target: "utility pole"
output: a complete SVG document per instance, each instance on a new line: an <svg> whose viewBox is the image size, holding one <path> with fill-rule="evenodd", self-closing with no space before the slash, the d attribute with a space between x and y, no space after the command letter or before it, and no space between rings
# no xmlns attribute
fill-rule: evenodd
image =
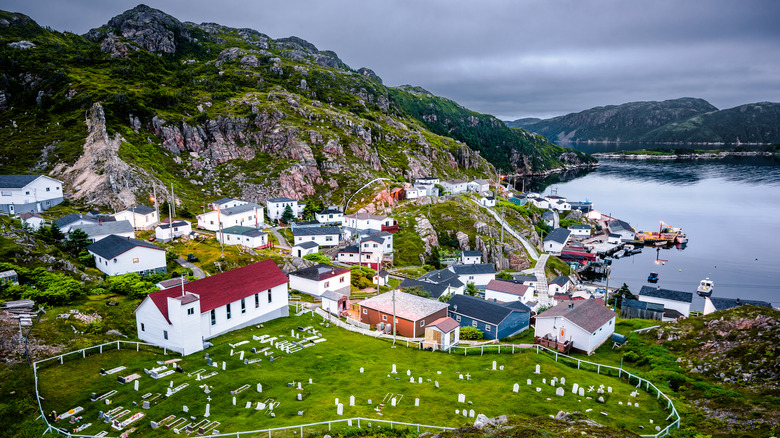
<svg viewBox="0 0 780 438"><path fill-rule="evenodd" d="M171 182L171 200L172 210L172 214L175 215L175 196L173 188L173 184Z"/></svg>
<svg viewBox="0 0 780 438"><path fill-rule="evenodd" d="M159 207L158 200L156 194L156 186L153 186L153 196L151 200L154 202L156 217L157 215L157 222L159 223L161 222L159 212Z"/></svg>
<svg viewBox="0 0 780 438"><path fill-rule="evenodd" d="M397 323L396 316L396 301L395 297L396 293L396 289L393 289L392 293L393 311L393 346L395 346L396 340L396 321Z"/></svg>

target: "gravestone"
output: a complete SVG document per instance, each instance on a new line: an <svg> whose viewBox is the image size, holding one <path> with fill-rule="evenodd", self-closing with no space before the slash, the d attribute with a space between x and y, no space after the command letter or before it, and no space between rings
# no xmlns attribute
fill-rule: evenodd
<svg viewBox="0 0 780 438"><path fill-rule="evenodd" d="M230 354L231 358L234 354L234 350L232 349L231 349Z"/></svg>
<svg viewBox="0 0 780 438"><path fill-rule="evenodd" d="M605 403L605 400L603 396L599 396L597 400L597 401L601 403Z"/></svg>
<svg viewBox="0 0 780 438"><path fill-rule="evenodd" d="M585 393L584 389L585 388L581 387L580 386L578 395L581 397L583 397Z"/></svg>
<svg viewBox="0 0 780 438"><path fill-rule="evenodd" d="M503 365L499 367L499 370L503 371L504 370L504 366Z"/></svg>
<svg viewBox="0 0 780 438"><path fill-rule="evenodd" d="M210 404L207 404L205 410L204 417L208 418L210 415Z"/></svg>
<svg viewBox="0 0 780 438"><path fill-rule="evenodd" d="M258 383L256 389L258 393L262 393L262 384L260 383Z"/></svg>
<svg viewBox="0 0 780 438"><path fill-rule="evenodd" d="M461 380L465 379L464 378L462 374L459 374L459 379Z"/></svg>
<svg viewBox="0 0 780 438"><path fill-rule="evenodd" d="M335 398L335 405L338 405L339 403L339 398Z"/></svg>
<svg viewBox="0 0 780 438"><path fill-rule="evenodd" d="M350 396L349 406L355 406L355 398L352 394L352 396Z"/></svg>
<svg viewBox="0 0 780 438"><path fill-rule="evenodd" d="M407 370L407 376L411 376L411 370Z"/></svg>
<svg viewBox="0 0 780 438"><path fill-rule="evenodd" d="M531 379L527 379L527 385L530 385L528 386L532 385L532 383Z"/></svg>
<svg viewBox="0 0 780 438"><path fill-rule="evenodd" d="M298 401L302 401L302 393L298 393L297 395L297 399Z"/></svg>
<svg viewBox="0 0 780 438"><path fill-rule="evenodd" d="M519 385L518 383L514 383L512 391L515 393L518 393L519 391Z"/></svg>
<svg viewBox="0 0 780 438"><path fill-rule="evenodd" d="M601 395L604 394L604 390L601 388L600 387L597 391L597 393Z"/></svg>
<svg viewBox="0 0 780 438"><path fill-rule="evenodd" d="M579 385L576 383L574 383L572 389L572 393L577 394L578 392Z"/></svg>
<svg viewBox="0 0 780 438"><path fill-rule="evenodd" d="M458 397L458 402L461 403L465 403L465 394L459 394Z"/></svg>
<svg viewBox="0 0 780 438"><path fill-rule="evenodd" d="M170 381L169 383L169 387L172 388L173 388L173 381Z"/></svg>
<svg viewBox="0 0 780 438"><path fill-rule="evenodd" d="M235 406L237 404L237 400L235 396L234 395L232 402L233 405Z"/></svg>
<svg viewBox="0 0 780 438"><path fill-rule="evenodd" d="M421 384L423 383L423 381L422 377L419 377L418 379L418 383Z"/></svg>
<svg viewBox="0 0 780 438"><path fill-rule="evenodd" d="M536 391L539 392L541 392L542 389L540 387L536 387Z"/></svg>
<svg viewBox="0 0 780 438"><path fill-rule="evenodd" d="M396 398L394 396L391 400L391 406L395 407L397 402Z"/></svg>
<svg viewBox="0 0 780 438"><path fill-rule="evenodd" d="M470 409L469 412L469 416L470 418L474 418L475 416L475 411L472 409Z"/></svg>
<svg viewBox="0 0 780 438"><path fill-rule="evenodd" d="M151 421L150 424L152 429L157 429L159 426L159 424L154 421Z"/></svg>
<svg viewBox="0 0 780 438"><path fill-rule="evenodd" d="M395 374L397 373L396 368L396 364L392 364L392 369L391 373Z"/></svg>
<svg viewBox="0 0 780 438"><path fill-rule="evenodd" d="M137 391L139 390L139 382L137 379L134 383L134 390Z"/></svg>
<svg viewBox="0 0 780 438"><path fill-rule="evenodd" d="M540 365L538 364L536 364L535 372L533 373L537 374L540 374Z"/></svg>
<svg viewBox="0 0 780 438"><path fill-rule="evenodd" d="M612 393L612 388L610 385L607 389L607 391L608 393Z"/></svg>
<svg viewBox="0 0 780 438"><path fill-rule="evenodd" d="M258 353L257 352L257 350L254 346L250 351L254 354Z"/></svg>
<svg viewBox="0 0 780 438"><path fill-rule="evenodd" d="M460 414L460 410L458 409L456 409L455 412L456 415L459 415Z"/></svg>
<svg viewBox="0 0 780 438"><path fill-rule="evenodd" d="M561 377L560 382L560 383L563 387L564 385L565 387L566 381L565 377Z"/></svg>
<svg viewBox="0 0 780 438"><path fill-rule="evenodd" d="M542 380L543 384L547 384L546 378L543 378Z"/></svg>
<svg viewBox="0 0 780 438"><path fill-rule="evenodd" d="M557 387L556 391L556 395L560 396L564 396L565 392L563 387Z"/></svg>
<svg viewBox="0 0 780 438"><path fill-rule="evenodd" d="M184 411L182 412L188 413L189 411L188 406L184 405L182 410Z"/></svg>
<svg viewBox="0 0 780 438"><path fill-rule="evenodd" d="M415 383L415 381L413 377L410 377L410 383Z"/></svg>
<svg viewBox="0 0 780 438"><path fill-rule="evenodd" d="M497 363L498 362L494 361L492 363L492 370L494 370L494 372L497 368Z"/></svg>
<svg viewBox="0 0 780 438"><path fill-rule="evenodd" d="M367 402L368 405L372 405L372 399L368 399Z"/></svg>
<svg viewBox="0 0 780 438"><path fill-rule="evenodd" d="M313 382L311 378L308 380L309 385L310 384L313 384Z"/></svg>
<svg viewBox="0 0 780 438"><path fill-rule="evenodd" d="M299 380L297 388L298 390L302 390L301 382Z"/></svg>
<svg viewBox="0 0 780 438"><path fill-rule="evenodd" d="M360 369L360 373L364 373L364 369L362 366Z"/></svg>
<svg viewBox="0 0 780 438"><path fill-rule="evenodd" d="M439 382L437 381L435 381L435 387L438 388L439 388Z"/></svg>
<svg viewBox="0 0 780 438"><path fill-rule="evenodd" d="M467 417L468 415L468 411L465 409L463 409L462 412L463 417Z"/></svg>
<svg viewBox="0 0 780 438"><path fill-rule="evenodd" d="M419 407L419 398L415 398L415 407Z"/></svg>
<svg viewBox="0 0 780 438"><path fill-rule="evenodd" d="M246 402L245 407L245 409L249 409L250 408L252 403L250 402Z"/></svg>
<svg viewBox="0 0 780 438"><path fill-rule="evenodd" d="M239 360L243 361L244 359L244 351L242 350L239 355Z"/></svg>
<svg viewBox="0 0 780 438"><path fill-rule="evenodd" d="M211 366L212 364L213 366L213 360L211 358L207 358L207 365Z"/></svg>
<svg viewBox="0 0 780 438"><path fill-rule="evenodd" d="M257 402L256 407L255 405L255 410L257 411L261 410L266 406L261 402ZM301 415L300 413L299 415Z"/></svg>
<svg viewBox="0 0 780 438"><path fill-rule="evenodd" d="M148 400L144 400L142 403L142 408L144 409L148 409L150 408L150 404Z"/></svg>
<svg viewBox="0 0 780 438"><path fill-rule="evenodd" d="M222 370L225 371L226 369L226 361L223 361L222 366Z"/></svg>
<svg viewBox="0 0 780 438"><path fill-rule="evenodd" d="M550 385L554 387L555 387L556 382L555 380L551 380Z"/></svg>

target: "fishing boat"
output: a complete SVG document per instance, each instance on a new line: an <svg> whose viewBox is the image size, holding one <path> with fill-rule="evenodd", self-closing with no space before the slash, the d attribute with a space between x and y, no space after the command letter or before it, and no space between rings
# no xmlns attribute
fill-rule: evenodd
<svg viewBox="0 0 780 438"><path fill-rule="evenodd" d="M659 277L658 273L654 272L651 272L648 277L647 280L649 283L657 283L659 279Z"/></svg>
<svg viewBox="0 0 780 438"><path fill-rule="evenodd" d="M680 232L677 236L675 240L677 244L684 244L688 243L688 239L686 235L684 233Z"/></svg>
<svg viewBox="0 0 780 438"><path fill-rule="evenodd" d="M714 282L708 278L703 279L705 280L701 280L701 281L697 289L697 294L704 297L707 297L711 295L713 291Z"/></svg>

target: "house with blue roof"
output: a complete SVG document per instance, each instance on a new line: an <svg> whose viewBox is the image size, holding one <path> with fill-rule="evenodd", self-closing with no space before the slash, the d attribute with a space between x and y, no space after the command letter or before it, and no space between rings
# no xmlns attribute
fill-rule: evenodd
<svg viewBox="0 0 780 438"><path fill-rule="evenodd" d="M690 309L693 297L693 293L673 290L650 286L642 286L638 296L638 300L649 303L655 303L664 305L664 316L662 321L672 321L681 316L689 317Z"/></svg>
<svg viewBox="0 0 780 438"><path fill-rule="evenodd" d="M0 212L8 213L12 215L24 213L39 213L62 202L63 198L62 182L53 178L43 175L0 175Z"/></svg>

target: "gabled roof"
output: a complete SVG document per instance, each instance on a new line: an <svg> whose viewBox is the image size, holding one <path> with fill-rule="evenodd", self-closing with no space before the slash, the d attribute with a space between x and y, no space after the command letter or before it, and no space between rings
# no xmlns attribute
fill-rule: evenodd
<svg viewBox="0 0 780 438"><path fill-rule="evenodd" d="M535 305L530 302L526 304L518 300L502 303L499 302L498 304L511 309L525 312L526 311L530 311L532 306Z"/></svg>
<svg viewBox="0 0 780 438"><path fill-rule="evenodd" d="M538 278L534 275L513 275L513 279L521 283L528 282L536 282Z"/></svg>
<svg viewBox="0 0 780 438"><path fill-rule="evenodd" d="M156 246L151 243L133 238L129 238L112 234L102 239L87 246L87 250L105 259L112 259L136 247L148 248L165 252L165 249Z"/></svg>
<svg viewBox="0 0 780 438"><path fill-rule="evenodd" d="M590 333L593 333L613 318L617 316L616 312L611 311L595 300L581 300L579 301L567 301L560 303L553 307L538 315L537 318L562 317L566 319Z"/></svg>
<svg viewBox="0 0 780 438"><path fill-rule="evenodd" d="M340 234L340 229L337 227L300 227L292 229L293 236L302 236L323 235Z"/></svg>
<svg viewBox="0 0 780 438"><path fill-rule="evenodd" d="M0 188L22 188L44 175L0 175Z"/></svg>
<svg viewBox="0 0 780 438"><path fill-rule="evenodd" d="M294 276L310 280L321 281L350 272L349 269L329 265L321 263L317 265L297 270L289 273L289 276Z"/></svg>
<svg viewBox="0 0 780 438"><path fill-rule="evenodd" d="M319 214L342 214L342 212L339 207L335 206L331 206L322 210Z"/></svg>
<svg viewBox="0 0 780 438"><path fill-rule="evenodd" d="M345 218L348 218L360 220L383 220L387 218L387 216L383 215L375 215L367 213L362 212L358 212L360 213L357 213L345 215Z"/></svg>
<svg viewBox="0 0 780 438"><path fill-rule="evenodd" d="M590 230L591 228L592 227L588 224L574 224L567 228L572 229L577 229Z"/></svg>
<svg viewBox="0 0 780 438"><path fill-rule="evenodd" d="M639 293L640 299L643 296L669 300L682 302L691 303L693 298L693 293L660 288L661 287L643 286L642 287Z"/></svg>
<svg viewBox="0 0 780 438"><path fill-rule="evenodd" d="M380 233L376 233L368 236L364 237L360 240L360 243L371 241L376 242L382 244L386 241L386 237L379 234Z"/></svg>
<svg viewBox="0 0 780 438"><path fill-rule="evenodd" d="M418 286L430 294L430 298L437 299L446 291L448 287L448 283L433 283L429 282L410 279L405 279L400 283L399 288L402 290L412 287L416 287Z"/></svg>
<svg viewBox="0 0 780 438"><path fill-rule="evenodd" d="M127 220L123 220L121 221L104 221L100 223L87 224L76 227L87 233L86 234L91 237L101 235L109 234L134 233L134 229L131 223Z"/></svg>
<svg viewBox="0 0 780 438"><path fill-rule="evenodd" d="M98 220L96 218L78 213L72 213L54 220L53 222L60 228L63 228L70 224L80 220L97 223Z"/></svg>
<svg viewBox="0 0 780 438"><path fill-rule="evenodd" d="M526 292L529 287L518 282L495 279L490 281L486 286L485 290L495 291L510 294L518 296L523 296Z"/></svg>
<svg viewBox="0 0 780 438"><path fill-rule="evenodd" d="M635 300L624 298L622 301L621 306L624 307L634 308L644 310L648 310L660 312L664 312L664 305L659 303L652 303Z"/></svg>
<svg viewBox="0 0 780 438"><path fill-rule="evenodd" d="M255 237L268 234L257 228L242 226L230 226L232 227L225 228L221 231L225 234L237 235L241 235L251 237Z"/></svg>
<svg viewBox="0 0 780 438"><path fill-rule="evenodd" d="M449 304L405 293L397 290L384 293L360 302L358 306L379 311L388 314L393 314L393 295L395 295L395 311L396 317L412 321L416 321L447 308Z"/></svg>
<svg viewBox="0 0 780 438"><path fill-rule="evenodd" d="M425 281L438 284L450 280L458 278L458 275L454 272L448 269L442 269L438 270L434 270L420 276L417 280L421 281Z"/></svg>
<svg viewBox="0 0 780 438"><path fill-rule="evenodd" d="M185 284L185 292L199 296L201 303L201 313L206 313L214 309L264 291L288 282L287 278L271 259L269 259L229 271L214 275ZM152 293L148 296L160 311L169 323L168 314L167 298L176 298L182 295L180 285Z"/></svg>
<svg viewBox="0 0 780 438"><path fill-rule="evenodd" d="M135 214L144 215L152 213L156 211L154 208L147 206L143 205L139 205L137 206L128 208L122 211L132 212L130 213L134 212Z"/></svg>
<svg viewBox="0 0 780 438"><path fill-rule="evenodd" d="M212 202L212 205L221 205L229 203L235 201L239 201L238 199L227 197L217 200Z"/></svg>
<svg viewBox="0 0 780 438"><path fill-rule="evenodd" d="M483 263L479 264L454 264L449 267L457 274L460 275L492 274L495 274L495 269L493 265L489 263Z"/></svg>
<svg viewBox="0 0 780 438"><path fill-rule="evenodd" d="M567 229L563 228L556 228L547 235L544 239L545 242L550 241L558 242L559 243L564 244L567 240L571 233L571 231Z"/></svg>
<svg viewBox="0 0 780 438"><path fill-rule="evenodd" d="M318 248L319 246L316 242L312 241L305 241L294 245L294 247L300 247L304 249Z"/></svg>
<svg viewBox="0 0 780 438"><path fill-rule="evenodd" d="M436 320L426 326L427 327L436 327L444 333L448 333L454 330L459 327L459 323L454 319L450 317L444 317Z"/></svg>
<svg viewBox="0 0 780 438"><path fill-rule="evenodd" d="M354 245L350 245L352 246L347 246L338 252L339 253L344 253L348 254L351 253L355 253L355 254L359 253L359 249L358 246Z"/></svg>
<svg viewBox="0 0 780 438"><path fill-rule="evenodd" d="M268 199L267 202L275 203L290 202L296 202L298 201L287 197L280 197L278 198Z"/></svg>
<svg viewBox="0 0 780 438"><path fill-rule="evenodd" d="M338 301L344 297L345 297L345 295L329 290L325 290L322 295L319 296L322 298L329 299L333 301Z"/></svg>
<svg viewBox="0 0 780 438"><path fill-rule="evenodd" d="M497 303L468 295L456 294L448 302L450 312L462 315L488 323L496 325L500 324L510 315L514 312L522 312ZM525 312L531 311L528 308Z"/></svg>
<svg viewBox="0 0 780 438"><path fill-rule="evenodd" d="M571 281L568 276L564 276L560 275L562 276L558 276L549 283L551 284L555 284L560 286L564 286Z"/></svg>
<svg viewBox="0 0 780 438"><path fill-rule="evenodd" d="M462 256L465 257L477 257L477 256L481 257L482 255L481 251L462 251Z"/></svg>
<svg viewBox="0 0 780 438"><path fill-rule="evenodd" d="M221 210L221 214L225 216L230 216L243 213L257 209L261 211L263 207L255 203L246 203L240 205L224 209Z"/></svg>
<svg viewBox="0 0 780 438"><path fill-rule="evenodd" d="M466 183L466 181L462 179L452 179L450 180L444 181L444 183L452 185L458 184L462 184Z"/></svg>
<svg viewBox="0 0 780 438"><path fill-rule="evenodd" d="M157 225L158 228L163 229L168 229L172 227L180 227L189 226L190 224L189 222L182 220L174 220L173 222L163 223Z"/></svg>
<svg viewBox="0 0 780 438"><path fill-rule="evenodd" d="M771 303L765 301L736 299L730 298L723 298L709 297L707 298L712 304L716 310L723 310L732 308L744 305L753 305L767 307L771 308L772 307Z"/></svg>
<svg viewBox="0 0 780 438"><path fill-rule="evenodd" d="M387 277L389 276L389 272L385 270L381 270L378 272L378 276L383 277Z"/></svg>
<svg viewBox="0 0 780 438"><path fill-rule="evenodd" d="M611 232L619 232L625 230L625 231L634 232L635 230L626 222L619 219L614 219L607 222L608 227Z"/></svg>
<svg viewBox="0 0 780 438"><path fill-rule="evenodd" d="M27 220L31 218L36 218L43 219L43 218L40 214L36 213L26 212L28 213L23 213L19 215L21 220Z"/></svg>
<svg viewBox="0 0 780 438"><path fill-rule="evenodd" d="M554 219L555 215L555 213L551 210L545 210L542 214L542 218L545 219Z"/></svg>

